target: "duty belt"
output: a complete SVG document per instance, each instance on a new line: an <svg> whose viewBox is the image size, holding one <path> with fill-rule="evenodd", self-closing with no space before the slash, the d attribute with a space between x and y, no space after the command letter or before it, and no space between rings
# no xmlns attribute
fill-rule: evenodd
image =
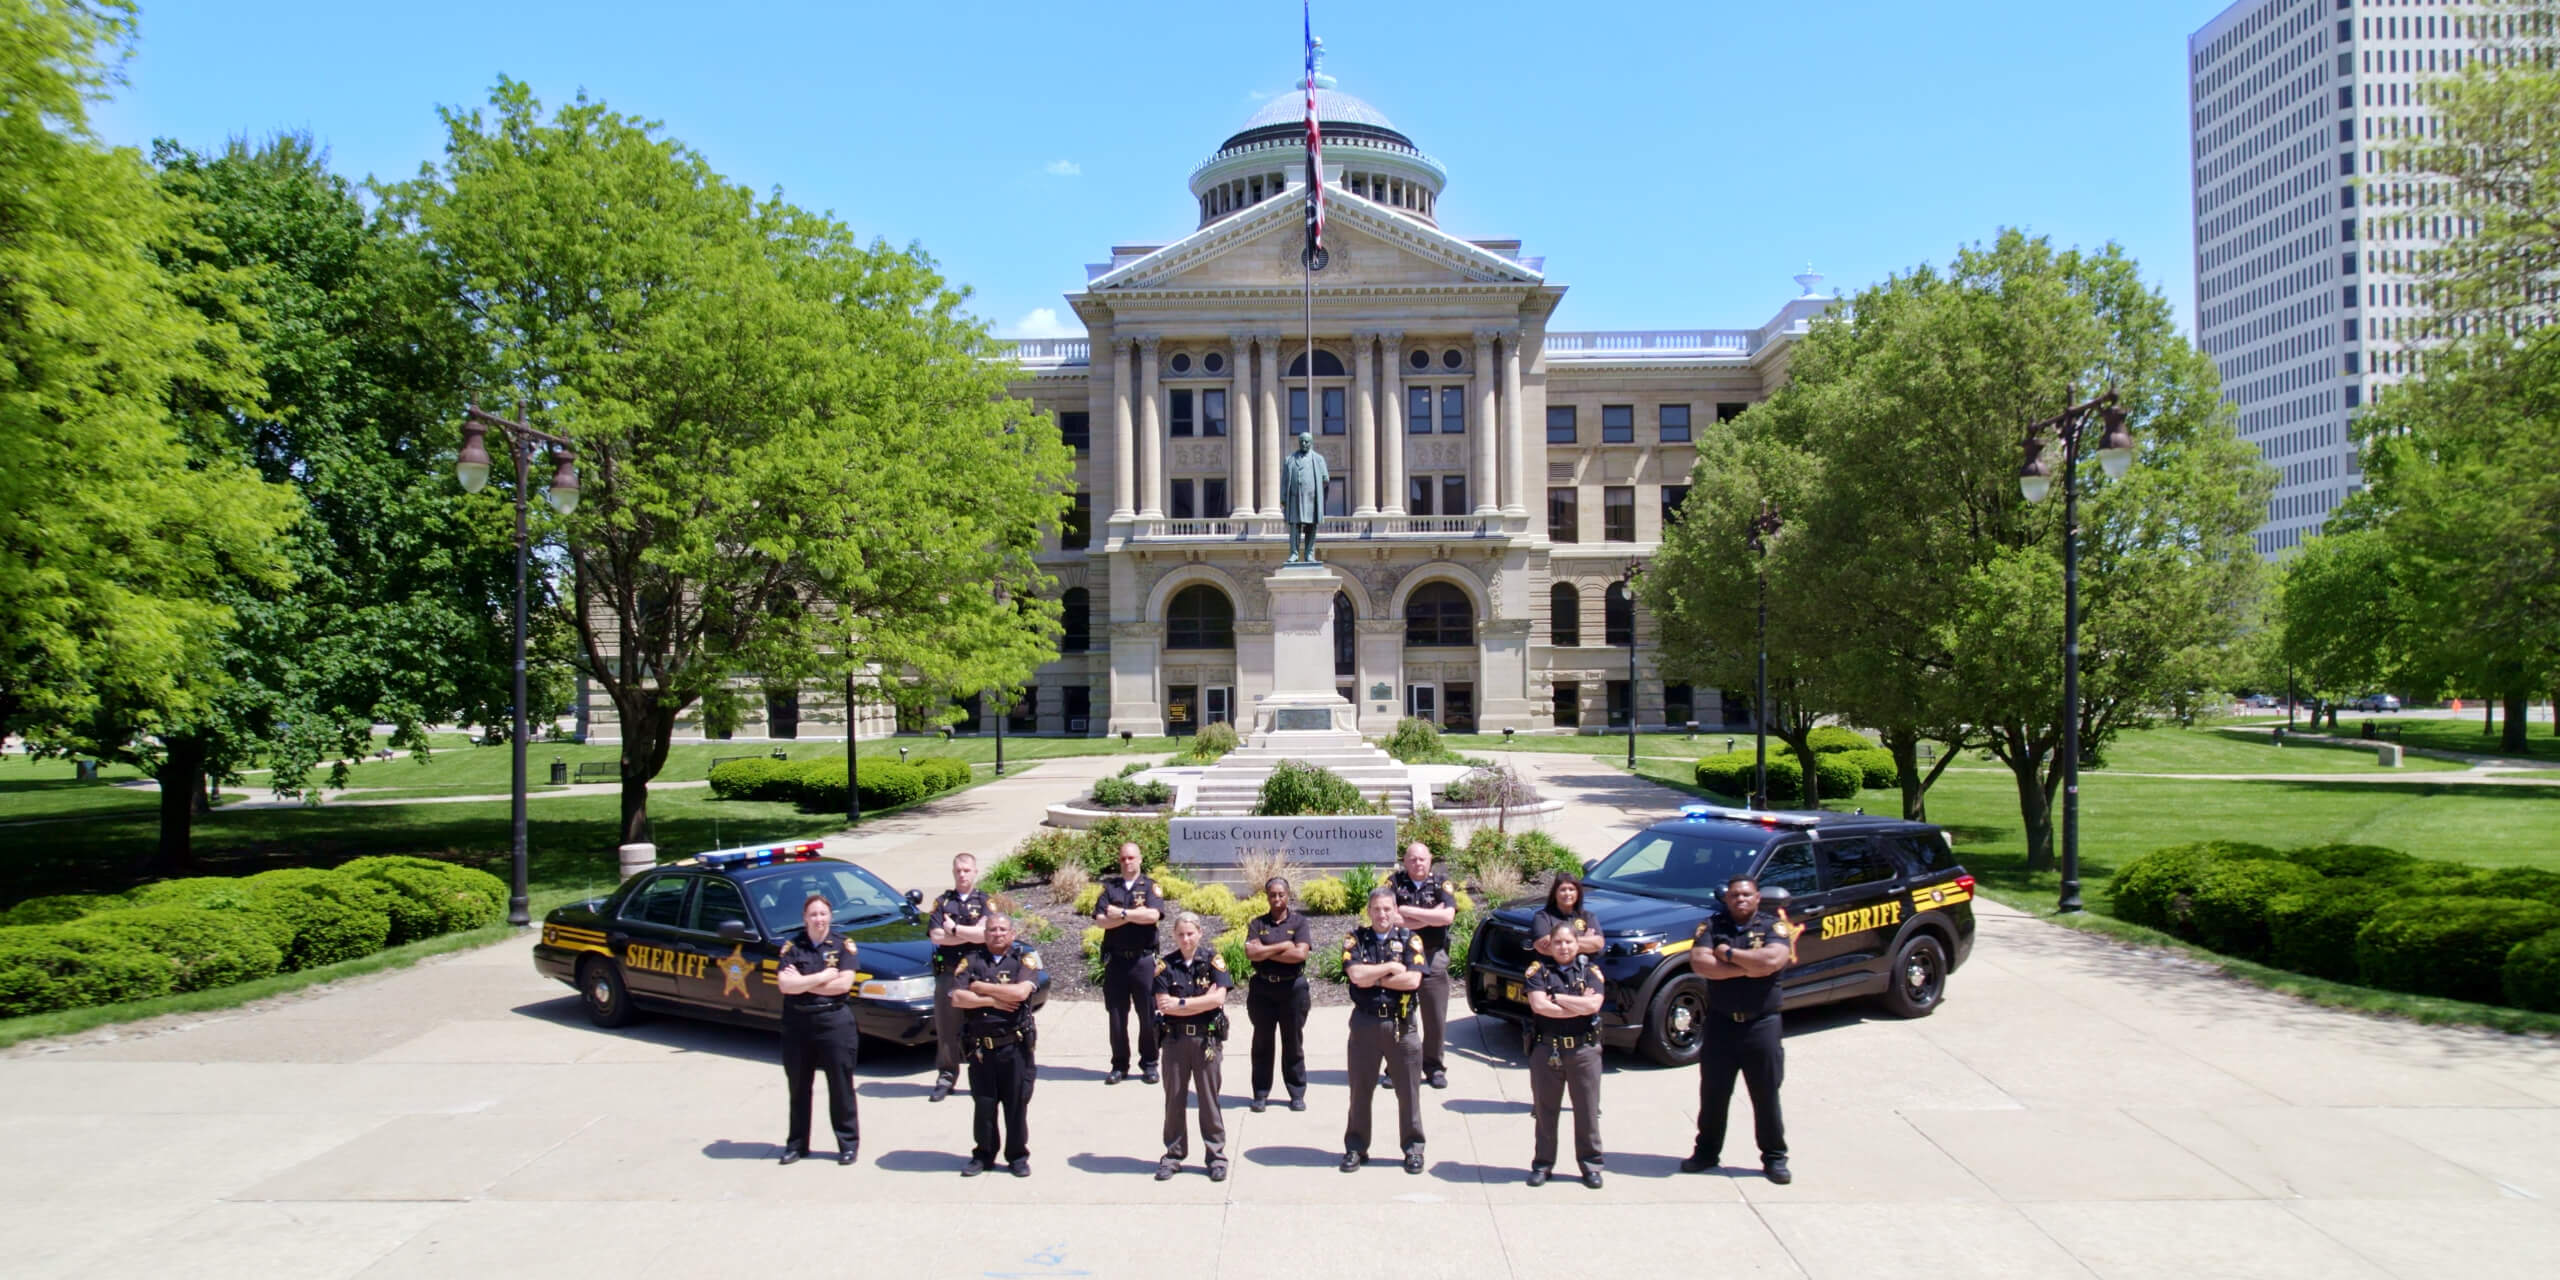
<svg viewBox="0 0 2560 1280"><path fill-rule="evenodd" d="M1022 1037L1020 1031L1009 1031L993 1035L973 1035L965 1037L966 1047L981 1050L993 1050L1019 1043Z"/></svg>
<svg viewBox="0 0 2560 1280"><path fill-rule="evenodd" d="M1734 1023L1747 1023L1763 1017L1775 1016L1775 1011L1767 1012L1728 1012L1725 1016L1729 1017Z"/></svg>
<svg viewBox="0 0 2560 1280"><path fill-rule="evenodd" d="M823 998L813 1001L806 997L793 997L791 1002L786 1002L786 1012L808 1014L830 1012L845 1009L849 1003L842 997Z"/></svg>
<svg viewBox="0 0 2560 1280"><path fill-rule="evenodd" d="M1599 1044L1596 1038L1588 1035L1574 1036L1565 1036L1541 1033L1541 1039L1562 1049L1570 1050Z"/></svg>
<svg viewBox="0 0 2560 1280"><path fill-rule="evenodd" d="M1168 1021L1166 1028L1168 1032L1185 1036L1198 1037L1211 1034L1206 1027L1196 1023L1177 1021Z"/></svg>

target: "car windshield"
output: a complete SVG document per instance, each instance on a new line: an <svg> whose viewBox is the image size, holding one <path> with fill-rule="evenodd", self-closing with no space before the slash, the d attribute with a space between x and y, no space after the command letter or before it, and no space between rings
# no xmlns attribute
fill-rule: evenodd
<svg viewBox="0 0 2560 1280"><path fill-rule="evenodd" d="M1712 903L1732 876L1751 874L1763 846L1756 840L1743 840L1705 829L1697 830L1646 831L1632 838L1594 865L1586 881L1589 886Z"/></svg>
<svg viewBox="0 0 2560 1280"><path fill-rule="evenodd" d="M842 928L900 913L905 906L903 896L861 868L844 863L808 862L743 883L762 929L768 937L780 937L800 929L803 904L811 893L823 894L833 907L836 926Z"/></svg>

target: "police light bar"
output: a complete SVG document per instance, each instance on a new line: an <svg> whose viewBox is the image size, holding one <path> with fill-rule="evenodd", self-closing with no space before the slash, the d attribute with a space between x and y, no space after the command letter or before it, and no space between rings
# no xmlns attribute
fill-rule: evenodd
<svg viewBox="0 0 2560 1280"><path fill-rule="evenodd" d="M699 866L716 869L733 869L787 862L812 860L820 858L821 842L806 841L760 846L747 846L699 854L692 860Z"/></svg>
<svg viewBox="0 0 2560 1280"><path fill-rule="evenodd" d="M1820 818L1819 814L1740 809L1702 803L1692 803L1681 807L1680 816L1690 820L1727 819L1753 822L1761 825L1812 828L1818 825Z"/></svg>

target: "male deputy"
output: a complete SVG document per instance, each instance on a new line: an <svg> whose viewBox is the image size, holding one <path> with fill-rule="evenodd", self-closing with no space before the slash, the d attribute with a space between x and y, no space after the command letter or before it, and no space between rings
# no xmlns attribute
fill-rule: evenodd
<svg viewBox="0 0 2560 1280"><path fill-rule="evenodd" d="M1351 991L1347 1063L1351 1097L1341 1171L1354 1172L1368 1161L1375 1078L1383 1061L1396 1094L1403 1165L1408 1174L1422 1173L1424 1145L1418 1095L1420 1047L1413 1016L1414 994L1423 983L1424 957L1422 941L1399 924L1395 893L1382 885L1369 896L1368 923L1344 937L1343 970Z"/></svg>
<svg viewBox="0 0 2560 1280"><path fill-rule="evenodd" d="M1456 913L1456 896L1446 877L1432 870L1433 856L1428 846L1418 841L1407 847L1402 866L1387 882L1398 906L1401 926L1416 933L1427 961L1418 994L1421 1028L1421 1069L1431 1087L1442 1090L1448 1086L1443 1053L1449 994L1448 939Z"/></svg>
<svg viewBox="0 0 2560 1280"><path fill-rule="evenodd" d="M1247 995L1247 1013L1252 1025L1251 1051L1252 1109L1257 1114L1266 1108L1273 1080L1275 1038L1277 1042L1279 1074L1288 1091L1290 1111L1304 1111L1307 1083L1303 1036L1312 998L1303 968L1312 950L1312 929L1305 913L1293 906L1289 880L1275 876L1267 880L1263 889L1271 910L1247 924L1243 945L1253 969Z"/></svg>
<svg viewBox="0 0 2560 1280"><path fill-rule="evenodd" d="M1175 1176L1188 1152L1187 1093L1195 1093L1204 1155L1210 1180L1222 1183L1228 1176L1224 1125L1219 1103L1221 1046L1227 1027L1224 1006L1232 981L1220 954L1201 948L1202 922L1195 913L1181 912L1174 923L1175 952L1159 959L1153 987L1153 1011L1162 1022L1165 1105L1163 1132L1165 1147L1154 1177L1160 1182Z"/></svg>
<svg viewBox="0 0 2560 1280"><path fill-rule="evenodd" d="M962 1176L976 1177L996 1165L999 1149L999 1115L1002 1119L1001 1150L1008 1171L1017 1178L1030 1176L1027 1147L1027 1107L1036 1078L1035 1029L1027 1006L1043 963L1036 949L1016 943L1012 921L1003 915L989 915L983 922L985 945L965 961L950 999L964 1013L963 1028L974 1110L972 1156Z"/></svg>
<svg viewBox="0 0 2560 1280"><path fill-rule="evenodd" d="M1133 1010L1138 1014L1138 1063L1146 1083L1158 1083L1158 1038L1154 1019L1143 1007L1152 993L1164 903L1152 879L1143 873L1140 847L1133 842L1120 845L1118 874L1103 881L1093 918L1105 931L1100 951L1104 966L1104 990L1112 1063L1103 1083L1115 1084L1127 1079L1130 1062L1128 1020Z"/></svg>
<svg viewBox="0 0 2560 1280"><path fill-rule="evenodd" d="M963 1055L959 1045L962 1017L950 998L966 959L983 951L986 938L984 923L990 907L986 895L974 889L978 869L973 854L962 852L952 859L953 888L939 895L929 916L929 939L937 946L932 957L935 986L933 1025L935 1031L937 1077L928 1101L938 1102L947 1097L956 1084Z"/></svg>
<svg viewBox="0 0 2560 1280"><path fill-rule="evenodd" d="M1604 1160L1599 1134L1599 1094L1603 1068L1597 1018L1604 1000L1604 978L1580 947L1574 924L1558 921L1542 940L1547 954L1568 956L1565 961L1532 961L1522 982L1534 1021L1529 1061L1533 1098L1534 1150L1528 1185L1535 1187L1547 1182L1555 1165L1560 1109L1569 1090L1572 1101L1577 1162L1585 1185L1596 1190L1602 1186Z"/></svg>
<svg viewBox="0 0 2560 1280"><path fill-rule="evenodd" d="M1718 1166L1735 1076L1740 1073L1750 1098L1764 1174L1772 1183L1791 1183L1779 1096L1783 1074L1779 974L1792 961L1791 927L1781 912L1764 911L1755 880L1737 875L1722 892L1723 908L1697 929L1690 955L1691 970L1710 981L1701 1067L1700 1107L1694 1153L1680 1164L1682 1172L1704 1172Z"/></svg>

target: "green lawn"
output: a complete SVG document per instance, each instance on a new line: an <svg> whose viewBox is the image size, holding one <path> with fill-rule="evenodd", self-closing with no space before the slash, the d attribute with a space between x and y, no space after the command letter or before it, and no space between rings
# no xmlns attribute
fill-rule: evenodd
<svg viewBox="0 0 2560 1280"><path fill-rule="evenodd" d="M2372 749L2294 743L2279 750L2269 736L2209 728L2188 729L2171 726L2123 733L2108 745L2105 767L2133 772L2202 773L2386 773ZM1728 749L1751 750L1752 735L1701 732L1693 739L1681 734L1638 734L1637 756L1691 760ZM1626 736L1518 735L1508 751L1568 753L1624 761L1626 749ZM1445 735L1452 749L1497 761L1506 750L1499 735ZM2407 757L2402 772L2460 770L2464 765ZM1950 768L1999 767L1993 762L1968 760ZM1772 738L1772 754L1784 752L1784 746Z"/></svg>
<svg viewBox="0 0 2560 1280"><path fill-rule="evenodd" d="M348 786L409 798L442 795L504 794L511 783L511 752L501 745L436 750L423 760L412 757L362 763L351 768ZM681 743L671 748L666 765L653 781L666 782L705 780L715 759L768 755L779 746L793 762L845 758L842 742L774 742ZM1007 736L1004 749L1007 762L1086 755L1128 755L1134 758L1161 758L1172 749L1164 739L1138 740L1124 746L1117 738L1030 738ZM865 741L861 748L862 760L898 761L900 747L908 748L910 761L939 755L984 764L994 760L993 735L956 737L947 743L933 736ZM620 758L619 746L536 743L528 750L528 778L537 789L545 786L554 758L576 765L585 762L613 762Z"/></svg>
<svg viewBox="0 0 2560 1280"><path fill-rule="evenodd" d="M2504 755L2497 733L2483 733L2481 717L2474 712L2452 717L2413 717L2401 715L2365 716L2341 711L2339 722L2342 731L2353 732L2363 719L2372 718L2379 724L2397 726L2404 746L2487 755ZM2560 738L2552 737L2550 721L2537 717L2529 722L2525 756L2539 760L2560 761Z"/></svg>

